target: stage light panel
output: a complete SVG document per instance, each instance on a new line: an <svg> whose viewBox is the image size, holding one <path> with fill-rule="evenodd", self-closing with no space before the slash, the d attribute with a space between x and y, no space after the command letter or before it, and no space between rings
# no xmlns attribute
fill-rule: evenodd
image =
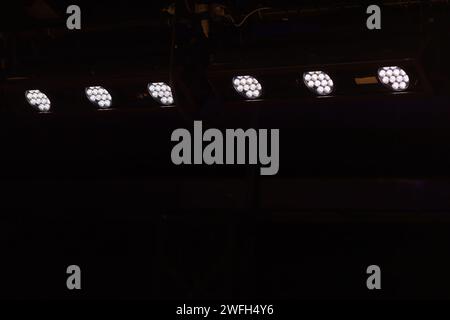
<svg viewBox="0 0 450 320"><path fill-rule="evenodd" d="M92 103L102 109L106 109L111 107L112 105L112 97L108 91L104 88L100 86L90 86L92 87L87 87L85 90L86 95L89 100Z"/></svg>
<svg viewBox="0 0 450 320"><path fill-rule="evenodd" d="M330 76L326 73L322 71L311 71L309 72L305 72L303 75L304 84L307 86L310 91L318 95L323 96L329 95L333 93L334 89L334 83Z"/></svg>
<svg viewBox="0 0 450 320"><path fill-rule="evenodd" d="M381 83L394 91L404 91L408 89L410 82L409 76L406 71L401 68L397 66L392 66L386 67L379 68L378 73L378 78Z"/></svg>
<svg viewBox="0 0 450 320"><path fill-rule="evenodd" d="M26 98L29 104L36 110L40 112L49 112L51 108L51 102L47 95L39 90L27 90L25 93Z"/></svg>
<svg viewBox="0 0 450 320"><path fill-rule="evenodd" d="M148 84L148 91L154 100L163 105L164 106L170 106L174 104L174 98L172 92L172 88L164 82L158 82L156 83L152 83Z"/></svg>
<svg viewBox="0 0 450 320"><path fill-rule="evenodd" d="M251 100L260 98L262 96L263 88L260 82L254 77L246 75L248 76L237 76L232 79L234 89L242 96L246 98Z"/></svg>

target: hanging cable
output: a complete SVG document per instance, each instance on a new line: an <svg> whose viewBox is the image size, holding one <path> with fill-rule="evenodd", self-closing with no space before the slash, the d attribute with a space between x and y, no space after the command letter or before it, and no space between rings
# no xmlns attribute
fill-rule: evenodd
<svg viewBox="0 0 450 320"><path fill-rule="evenodd" d="M259 8L254 10L248 14L243 18L241 22L237 23L236 22L234 18L230 15L225 15L225 17L229 19L233 24L234 26L238 28L242 27L251 16L257 13L259 13L263 11L273 9L270 7L262 7L264 8Z"/></svg>

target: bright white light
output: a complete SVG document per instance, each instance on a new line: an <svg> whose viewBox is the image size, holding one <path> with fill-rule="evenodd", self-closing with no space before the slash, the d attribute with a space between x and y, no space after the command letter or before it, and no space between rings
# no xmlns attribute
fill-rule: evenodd
<svg viewBox="0 0 450 320"><path fill-rule="evenodd" d="M263 88L259 81L254 77L250 76L238 76L233 78L233 84L234 88L239 94L248 99L257 99L261 97Z"/></svg>
<svg viewBox="0 0 450 320"><path fill-rule="evenodd" d="M174 104L174 98L172 92L172 90L170 86L163 82L159 82L157 83L152 83L148 84L148 90L150 94L156 101L160 103L164 106L169 106Z"/></svg>
<svg viewBox="0 0 450 320"><path fill-rule="evenodd" d="M29 104L34 108L40 112L49 112L51 108L51 102L47 96L42 92L38 90L29 90L24 93Z"/></svg>
<svg viewBox="0 0 450 320"><path fill-rule="evenodd" d="M383 67L378 70L378 78L381 83L395 91L403 91L408 89L410 81L409 77L405 71L401 68L396 66L392 66L390 67Z"/></svg>
<svg viewBox="0 0 450 320"><path fill-rule="evenodd" d="M112 105L112 97L108 91L104 88L100 86L93 86L85 89L86 95L89 100L90 101L94 104L98 106L99 108L104 109L110 108Z"/></svg>
<svg viewBox="0 0 450 320"><path fill-rule="evenodd" d="M303 79L306 86L313 92L318 95L322 95L323 96L331 94L334 90L334 83L329 75L322 71L310 71L312 72L307 72L303 74Z"/></svg>

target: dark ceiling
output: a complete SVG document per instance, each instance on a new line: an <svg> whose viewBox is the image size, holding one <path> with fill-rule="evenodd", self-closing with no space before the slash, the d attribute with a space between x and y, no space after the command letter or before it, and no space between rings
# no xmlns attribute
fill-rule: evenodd
<svg viewBox="0 0 450 320"><path fill-rule="evenodd" d="M410 57L420 55L426 58L424 63L439 71L448 56L449 4L445 1L381 1L383 26L381 31L368 31L366 27L366 5L360 1L296 1L276 0L252 1L222 0L218 1L178 0L175 39L179 54L178 63L189 63L189 57L204 55L205 63L236 63L247 64L257 63L271 65L287 63L299 64L304 63L345 62L377 58ZM173 17L163 10L175 1L140 1L132 0L118 3L102 0L98 1L37 0L33 1L10 1L0 12L0 23L3 30L3 64L9 74L20 76L60 70L72 71L96 68L127 68L131 65L141 66L145 64L156 65L164 69L169 66L173 35L172 28ZM253 16L240 28L234 27L228 19L212 19L209 41L203 41L198 17L189 13L195 1L217 3L227 6L227 11L236 21L240 21L255 8L268 7L273 8ZM67 31L65 24L67 6L76 3L82 7L82 31Z"/></svg>

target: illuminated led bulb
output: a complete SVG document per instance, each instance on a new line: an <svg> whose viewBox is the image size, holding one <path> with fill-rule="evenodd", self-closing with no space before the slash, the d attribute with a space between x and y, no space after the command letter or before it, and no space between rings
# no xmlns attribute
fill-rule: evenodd
<svg viewBox="0 0 450 320"><path fill-rule="evenodd" d="M29 90L25 92L25 96L27 100L28 103L36 110L43 113L48 112L50 111L51 107L51 102L47 96L42 92L38 90Z"/></svg>
<svg viewBox="0 0 450 320"><path fill-rule="evenodd" d="M314 93L322 96L331 94L334 90L334 83L329 75L322 71L313 71L309 72L305 72L303 75L303 79L306 86Z"/></svg>
<svg viewBox="0 0 450 320"><path fill-rule="evenodd" d="M232 81L234 88L239 94L248 99L257 99L261 97L262 95L262 91L263 87L262 86L256 78L251 76L236 76L238 77L234 77Z"/></svg>
<svg viewBox="0 0 450 320"><path fill-rule="evenodd" d="M380 82L394 91L403 91L408 89L410 80L408 74L402 68L395 66L388 67L383 67L378 70L378 78Z"/></svg>
<svg viewBox="0 0 450 320"><path fill-rule="evenodd" d="M106 109L111 107L112 105L112 97L106 89L100 86L92 86L85 89L86 97L87 95L88 100L101 109Z"/></svg>
<svg viewBox="0 0 450 320"><path fill-rule="evenodd" d="M165 106L170 106L174 104L174 100L171 87L167 84L163 82L159 82L157 83L152 83L148 84L148 90L150 94L154 99L156 101L162 105Z"/></svg>

